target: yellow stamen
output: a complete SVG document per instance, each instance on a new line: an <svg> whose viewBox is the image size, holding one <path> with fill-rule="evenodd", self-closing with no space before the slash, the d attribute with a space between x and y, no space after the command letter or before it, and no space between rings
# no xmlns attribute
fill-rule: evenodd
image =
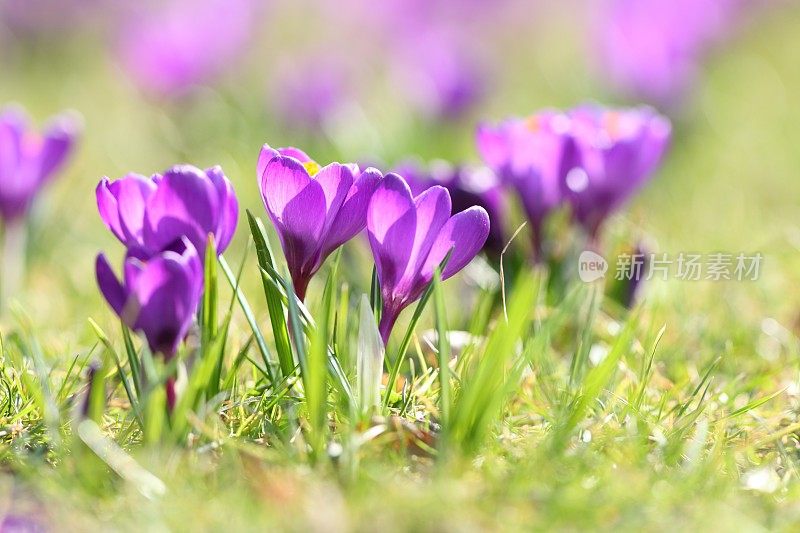
<svg viewBox="0 0 800 533"><path fill-rule="evenodd" d="M302 164L309 174L312 177L316 175L319 171L321 167L317 162L313 161L307 161Z"/></svg>

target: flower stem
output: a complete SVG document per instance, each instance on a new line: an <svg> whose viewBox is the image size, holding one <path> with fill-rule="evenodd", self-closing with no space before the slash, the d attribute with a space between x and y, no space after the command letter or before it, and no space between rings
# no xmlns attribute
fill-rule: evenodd
<svg viewBox="0 0 800 533"><path fill-rule="evenodd" d="M385 347L387 346L390 335L396 321L398 317L399 313L390 308L384 308L381 317L379 325L379 331Z"/></svg>
<svg viewBox="0 0 800 533"><path fill-rule="evenodd" d="M5 310L9 299L20 291L25 264L27 229L24 218L7 222L5 226L3 247L2 268L0 283L0 309Z"/></svg>

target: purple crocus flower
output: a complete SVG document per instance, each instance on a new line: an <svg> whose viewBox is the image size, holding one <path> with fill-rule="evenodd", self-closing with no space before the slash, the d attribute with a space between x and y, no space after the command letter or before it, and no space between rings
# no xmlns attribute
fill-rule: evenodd
<svg viewBox="0 0 800 533"><path fill-rule="evenodd" d="M459 213L473 206L478 206L486 209L490 219L490 232L483 250L495 257L499 257L505 244L505 218L506 206L499 181L495 173L485 167L455 166L443 161L435 161L426 167L415 161L408 160L393 168L393 172L403 177L409 185L414 196L435 185L440 185L446 188L450 195L453 213Z"/></svg>
<svg viewBox="0 0 800 533"><path fill-rule="evenodd" d="M149 258L137 257L134 251L129 251L124 261L123 282L118 281L104 254L99 254L96 264L96 274L99 287L110 306L129 328L143 332L153 353L160 353L170 358L175 354L180 343L187 333L194 317L203 287L203 266L197 251L188 239L183 239L175 249L162 252Z"/></svg>
<svg viewBox="0 0 800 533"><path fill-rule="evenodd" d="M478 149L484 161L500 178L503 182L514 190L519 198L532 229L534 257L537 261L542 259L543 225L547 216L563 202L559 184L562 173L564 151L567 144L570 122L568 117L556 111L544 111L527 118L511 118L495 126L480 125L477 132Z"/></svg>
<svg viewBox="0 0 800 533"><path fill-rule="evenodd" d="M28 118L22 109L13 106L9 106L0 111L0 214L7 223L22 219L28 212L36 195L42 187L57 175L73 152L81 123L72 114L62 114L51 119L40 134L32 130Z"/></svg>
<svg viewBox="0 0 800 533"><path fill-rule="evenodd" d="M366 225L367 209L370 198L382 178L381 173L372 167L360 172L358 165L334 163L321 167L300 150L295 148L283 148L276 150L265 144L260 153L257 169L260 190L265 207L277 231L293 282L295 292L300 299L304 300L308 284L330 253L363 230Z"/></svg>
<svg viewBox="0 0 800 533"><path fill-rule="evenodd" d="M193 322L203 290L203 266L197 251L189 239L184 238L173 249L164 251L150 257L139 257L135 250L129 250L124 262L122 281L118 280L104 254L98 255L96 262L96 276L99 287L109 305L127 326L143 333L152 352L163 355L166 360L170 360L176 354L181 342L186 336ZM171 377L167 384L168 406L173 407L175 402L174 382Z"/></svg>
<svg viewBox="0 0 800 533"><path fill-rule="evenodd" d="M611 213L623 204L651 177L662 161L671 137L671 126L669 120L649 108L611 109L585 105L570 112L570 140L564 154L564 172L561 184L561 192L571 205L574 218L586 231L592 241L597 239L601 225Z"/></svg>
<svg viewBox="0 0 800 533"><path fill-rule="evenodd" d="M247 43L253 27L258 4L252 0L170 0L159 4L152 1L143 8L140 4L136 4L138 10L131 14L122 32L119 48L122 63L140 86L149 91L164 95L179 95L196 85L207 82L231 64Z"/></svg>
<svg viewBox="0 0 800 533"><path fill-rule="evenodd" d="M131 174L112 182L104 177L95 189L99 212L104 223L127 248L139 250L139 254L152 255L178 244L184 236L189 239L200 254L204 256L208 234L214 234L217 253L222 254L229 244L235 231L238 219L238 202L231 184L219 165L203 171L190 165L176 165L161 175L157 174L149 178L136 174Z"/></svg>
<svg viewBox="0 0 800 533"><path fill-rule="evenodd" d="M473 207L451 216L451 198L446 188L435 185L414 198L406 181L400 176L390 173L383 179L370 200L367 216L368 235L374 257L383 300L382 314L379 326L383 341L387 342L395 322L402 310L420 297L432 280L434 271L452 249L448 263L442 273L442 280L451 277L467 265L483 246L489 234L490 225L488 213L482 207Z"/></svg>
<svg viewBox="0 0 800 533"><path fill-rule="evenodd" d="M713 45L723 37L743 2L739 0L607 0L599 6L596 24L597 42L604 76L623 92L659 105L674 106L692 85L704 56Z"/></svg>

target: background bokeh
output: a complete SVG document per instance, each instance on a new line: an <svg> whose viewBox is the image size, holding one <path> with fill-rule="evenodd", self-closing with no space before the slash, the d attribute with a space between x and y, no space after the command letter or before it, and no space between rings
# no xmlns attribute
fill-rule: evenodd
<svg viewBox="0 0 800 533"><path fill-rule="evenodd" d="M69 351L88 338L87 316L109 325L115 321L96 292L92 262L100 249L117 259L120 250L95 213L94 188L101 176L118 177L128 172L155 173L181 161L204 167L220 163L237 190L242 207L264 216L255 178L255 162L261 144L301 146L319 161L369 161L392 165L409 157L478 163L473 133L477 122L527 114L546 107L566 107L589 101L621 105L650 103L674 119L674 143L663 170L614 226L631 239L647 238L650 249L660 252L764 252L764 274L758 283L653 282L646 292L652 314L663 321L681 317L667 333L690 340L699 330L725 339L732 324L756 335L765 316L791 327L797 316L800 231L797 206L800 199L800 107L794 102L800 91L800 6L790 2L689 1L669 2L676 14L659 13L656 1L636 16L630 2L499 0L359 2L355 0L213 0L129 3L108 0L0 0L0 101L22 104L39 124L62 109L75 109L84 117L84 132L77 155L64 174L41 196L32 214L27 283L18 300L48 341ZM348 248L348 277L356 287L368 287L370 271L364 238ZM249 239L242 221L228 258L236 266ZM247 269L245 284L256 284L255 269Z"/></svg>

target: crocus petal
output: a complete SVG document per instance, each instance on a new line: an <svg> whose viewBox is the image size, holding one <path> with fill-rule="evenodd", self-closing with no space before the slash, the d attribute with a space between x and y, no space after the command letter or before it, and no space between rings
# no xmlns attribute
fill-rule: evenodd
<svg viewBox="0 0 800 533"><path fill-rule="evenodd" d="M134 329L143 331L152 350L160 352L169 357L173 354L191 326L202 291L202 278L197 275L202 269L197 252L191 244L184 241L186 248L182 254L171 251L164 252L150 260L139 274L132 292L141 309Z"/></svg>
<svg viewBox="0 0 800 533"><path fill-rule="evenodd" d="M264 204L278 232L289 268L295 275L312 268L318 254L318 244L324 227L328 203L322 185L311 178L301 163L292 158L280 156L270 160L265 167L261 181L261 193Z"/></svg>
<svg viewBox="0 0 800 533"><path fill-rule="evenodd" d="M325 233L321 257L325 258L334 250L349 240L366 227L367 223L367 210L370 198L383 177L379 171L373 168L369 168L360 173L348 191L341 205L337 210L335 216L331 217L329 230ZM353 167L344 165L350 173Z"/></svg>
<svg viewBox="0 0 800 533"><path fill-rule="evenodd" d="M508 145L504 133L500 128L496 128L486 124L480 124L477 130L476 137L478 150L482 158L487 165L492 168L499 169L506 165L510 159Z"/></svg>
<svg viewBox="0 0 800 533"><path fill-rule="evenodd" d="M291 147L287 147L275 149L266 144L264 144L261 149L257 164L257 176L260 181L267 164L272 158L278 156L291 157L302 163L313 161L305 152L297 148Z"/></svg>
<svg viewBox="0 0 800 533"><path fill-rule="evenodd" d="M214 185L201 170L189 165L178 165L167 171L159 182L157 190L147 201L144 230L144 242L150 250L163 250L171 246L184 235L189 239L201 255L204 254L208 234L216 230L219 217L219 199Z"/></svg>
<svg viewBox="0 0 800 533"><path fill-rule="evenodd" d="M488 213L482 208L476 206L456 214L449 219L441 229L421 270L421 277L427 284L432 278L434 269L439 266L451 249L452 253L442 273L443 280L452 276L469 263L481 249L489 236L490 225Z"/></svg>
<svg viewBox="0 0 800 533"><path fill-rule="evenodd" d="M377 273L381 283L381 289L384 294L393 294L407 268L414 243L417 219L414 201L407 183L398 175L390 173L386 175L374 192L369 204L367 216L367 227L370 244L375 258Z"/></svg>
<svg viewBox="0 0 800 533"><path fill-rule="evenodd" d="M129 174L126 176L113 182L109 182L108 178L103 178L96 188L96 198L99 212L102 220L121 242L127 246L142 245L142 239L146 202L156 189L155 183L144 176L136 174Z"/></svg>
<svg viewBox="0 0 800 533"><path fill-rule="evenodd" d="M45 127L40 157L40 167L39 182L49 181L63 165L73 150L80 130L80 120L72 114L65 114L56 117Z"/></svg>
<svg viewBox="0 0 800 533"><path fill-rule="evenodd" d="M353 184L353 175L351 169L347 166L336 163L332 163L322 168L313 178L320 186L325 196L325 220L320 238L324 239L330 230L336 214L339 211Z"/></svg>
<svg viewBox="0 0 800 533"><path fill-rule="evenodd" d="M404 291L413 292L416 287L412 287L440 231L451 215L451 201L448 191L442 186L433 186L422 193L415 199L416 223L414 238L414 244L407 268L403 276L401 286Z"/></svg>
<svg viewBox="0 0 800 533"><path fill-rule="evenodd" d="M331 252L356 235L366 227L367 219L367 211L371 197L382 178L381 172L373 168L368 168L360 174L351 187L344 201L338 211L326 235L323 247L322 258L327 257Z"/></svg>
<svg viewBox="0 0 800 533"><path fill-rule="evenodd" d="M278 148L277 150L280 155L287 157L291 157L303 163L309 162L313 160L303 151L297 148L293 147L284 147L282 148Z"/></svg>
<svg viewBox="0 0 800 533"><path fill-rule="evenodd" d="M27 128L28 119L24 111L15 106L9 106L4 108L0 114L0 176L2 176L4 182L11 179L15 174L19 167L22 154L21 148L23 136Z"/></svg>
<svg viewBox="0 0 800 533"><path fill-rule="evenodd" d="M217 190L218 198L218 203L220 211L219 216L219 222L215 232L217 253L222 254L227 248L234 234L238 221L238 201L234 191L232 185L219 166L215 166L206 170L206 174Z"/></svg>
<svg viewBox="0 0 800 533"><path fill-rule="evenodd" d="M125 305L127 299L127 295L125 290L114 273L104 254L99 254L96 259L96 277L99 288L110 306L116 314L120 315Z"/></svg>

